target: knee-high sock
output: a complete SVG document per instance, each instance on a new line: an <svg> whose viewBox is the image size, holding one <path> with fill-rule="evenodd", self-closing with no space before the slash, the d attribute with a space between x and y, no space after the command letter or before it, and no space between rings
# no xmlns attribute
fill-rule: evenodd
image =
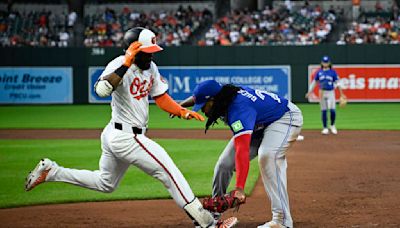
<svg viewBox="0 0 400 228"><path fill-rule="evenodd" d="M331 109L330 111L330 115L331 125L334 125L335 123L336 116L336 112L335 109Z"/></svg>
<svg viewBox="0 0 400 228"><path fill-rule="evenodd" d="M327 128L327 110L322 110L322 119L323 127L326 128Z"/></svg>

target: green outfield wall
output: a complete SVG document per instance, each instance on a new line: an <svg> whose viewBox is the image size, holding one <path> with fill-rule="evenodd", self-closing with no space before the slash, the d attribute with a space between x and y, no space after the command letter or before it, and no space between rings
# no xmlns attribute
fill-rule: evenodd
<svg viewBox="0 0 400 228"><path fill-rule="evenodd" d="M327 45L318 45L316 46L274 46L252 47L200 47L194 46L168 47L162 52L155 55L155 60L159 66L210 66L265 65L289 65L291 68L291 82L292 100L295 102L306 102L304 95L307 89L308 66L311 64L318 64L323 55L329 55L334 64L400 64L400 45L351 45L347 46ZM113 58L122 53L122 50L118 48L1 48L0 56L1 56L0 66L6 66L10 67L19 66L36 66L51 67L55 66L72 67L73 71L73 103L80 104L88 103L88 66L104 66Z"/></svg>

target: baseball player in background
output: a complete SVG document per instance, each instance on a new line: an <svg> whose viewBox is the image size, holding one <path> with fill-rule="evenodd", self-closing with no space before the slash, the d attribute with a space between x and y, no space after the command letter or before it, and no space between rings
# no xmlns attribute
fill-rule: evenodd
<svg viewBox="0 0 400 228"><path fill-rule="evenodd" d="M265 189L271 201L272 215L272 220L257 227L261 228L274 227L294 227L290 211L287 187L287 177L286 172L287 168L286 153L291 144L295 141L301 130L303 123L302 113L297 106L284 98L270 92L252 89L248 87L240 87L229 84L223 86L212 79L198 84L194 91L194 95L180 104L185 107L194 106L192 111L202 110L208 118L205 127L206 131L220 119L230 127L233 136L221 154L215 167L213 181L213 197L224 196L226 192L234 171L236 170L236 178L235 191L241 193L241 201L245 200L244 190L249 168L249 161L257 156L260 170Z"/></svg>
<svg viewBox="0 0 400 228"><path fill-rule="evenodd" d="M183 208L196 225L202 227L219 227L224 228L231 227L236 224L237 219L232 217L224 221L215 220L209 211L204 210L201 203L194 195L186 180L167 153L159 144L148 138L145 134L148 125L149 111L148 95L152 96L159 107L165 111L185 119L194 119L204 121L203 117L199 114L182 107L173 100L167 93L168 85L161 76L156 65L152 60L153 53L163 50L156 42L156 35L151 31L140 26L127 31L124 36L125 54L114 59L108 64L95 85L95 91L101 97L112 96L112 118L101 134L101 141L102 153L99 163L99 170L94 171L73 169L61 167L55 162L48 159L42 159L36 167L27 177L25 187L27 192L43 182L65 182L97 191L109 193L115 190L129 166L133 165L162 182L179 207Z"/></svg>
<svg viewBox="0 0 400 228"><path fill-rule="evenodd" d="M322 118L323 130L320 132L324 135L329 134L329 129L334 134L338 134L336 126L335 128L336 113L336 109L335 88L338 88L340 92L340 99L344 99L346 98L340 86L339 77L336 71L332 67L331 59L327 56L323 56L321 63L321 68L316 72L313 80L305 97L308 98L314 89L318 81L319 86L319 90L320 104ZM331 124L328 130L327 123L327 110L331 111L330 112L330 118Z"/></svg>

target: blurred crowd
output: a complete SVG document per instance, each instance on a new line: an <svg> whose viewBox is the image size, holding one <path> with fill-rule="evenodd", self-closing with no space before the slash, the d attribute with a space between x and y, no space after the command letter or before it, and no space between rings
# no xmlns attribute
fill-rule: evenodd
<svg viewBox="0 0 400 228"><path fill-rule="evenodd" d="M392 9L385 11L379 3L378 0L375 8L375 12L366 12L361 14L359 18L351 23L347 31L340 35L340 37L336 44L340 45L351 44L400 44L400 18L399 9L395 1L393 5Z"/></svg>
<svg viewBox="0 0 400 228"><path fill-rule="evenodd" d="M88 47L118 46L122 45L123 32L133 27L139 26L149 28L157 34L157 42L163 46L179 46L183 44L190 44L190 38L195 32L211 23L212 19L212 13L207 8L201 11L197 10L193 10L190 6L186 8L181 6L176 11L166 12L166 11L147 13L135 11L125 7L122 11L117 13L112 9L107 8L104 13L89 15L85 16L85 36L84 45Z"/></svg>
<svg viewBox="0 0 400 228"><path fill-rule="evenodd" d="M246 9L234 10L219 18L214 19L212 12L206 8L202 10L194 10L191 6L185 7L180 6L176 10L151 12L147 13L131 9L127 7L118 12L108 7L102 12L90 13L79 19L80 31L74 27L78 19L76 12L57 13L47 10L26 12L0 11L0 46L28 46L61 47L71 46L75 42L74 33L81 38L78 46L83 43L87 47L95 47L122 46L123 33L130 28L139 26L148 28L156 32L158 43L163 46L178 46L186 44L205 46L220 45L224 46L237 45L313 45L325 42L332 31L337 25L338 19L343 18L343 9L330 7L329 9L323 9L320 5L310 6L307 0L300 9L294 10L289 0L280 6L273 9L268 7L260 11L251 11ZM338 37L329 39L339 45L352 44L400 44L400 22L399 9L395 3L391 9L384 10L377 0L375 12L361 13L360 17L349 25L346 31Z"/></svg>
<svg viewBox="0 0 400 228"><path fill-rule="evenodd" d="M356 21L352 23L350 27L345 33L341 34L340 38L337 42L338 45L351 44L400 44L400 16L396 20L392 20L389 18L375 17L373 18L366 18L361 21Z"/></svg>
<svg viewBox="0 0 400 228"><path fill-rule="evenodd" d="M327 36L331 31L337 20L337 13L332 8L328 11L323 10L319 5L312 7L306 4L297 12L293 12L291 8L285 5L277 9L271 9L267 7L265 10L261 11L236 10L219 19L212 26L206 34L204 39L199 41L198 45L205 45L209 46L216 45L307 45L319 44L325 40Z"/></svg>
<svg viewBox="0 0 400 228"><path fill-rule="evenodd" d="M46 10L43 10L39 12L35 11L19 13L21 12L12 12L0 11L0 46L27 46L60 47L68 47L73 35L73 27L77 17L76 13L72 12L59 15Z"/></svg>

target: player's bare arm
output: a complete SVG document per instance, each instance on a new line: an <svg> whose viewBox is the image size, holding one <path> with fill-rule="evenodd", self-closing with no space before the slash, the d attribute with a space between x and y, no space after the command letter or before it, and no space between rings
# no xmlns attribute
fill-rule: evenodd
<svg viewBox="0 0 400 228"><path fill-rule="evenodd" d="M193 96L191 96L187 98L183 101L178 104L185 108L190 107L192 107L193 106L195 102ZM177 115L171 114L170 113L170 118L173 118Z"/></svg>
<svg viewBox="0 0 400 228"><path fill-rule="evenodd" d="M340 93L340 97L346 98L346 97L341 87L341 85L338 81L337 87Z"/></svg>
<svg viewBox="0 0 400 228"><path fill-rule="evenodd" d="M183 107L192 107L194 104L195 103L194 98L195 97L191 96L187 98L183 101L181 103L180 101L180 105Z"/></svg>
<svg viewBox="0 0 400 228"><path fill-rule="evenodd" d="M314 78L310 86L308 92L305 94L305 98L308 98L314 89L316 85L316 82Z"/></svg>

